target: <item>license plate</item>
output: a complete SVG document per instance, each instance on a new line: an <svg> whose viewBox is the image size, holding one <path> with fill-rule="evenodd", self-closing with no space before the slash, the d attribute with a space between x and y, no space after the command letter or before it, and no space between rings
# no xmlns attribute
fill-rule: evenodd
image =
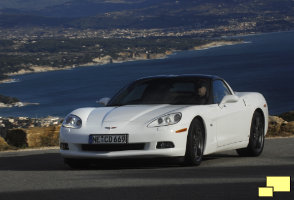
<svg viewBox="0 0 294 200"><path fill-rule="evenodd" d="M126 134L110 134L104 135L101 134L97 135L90 135L89 138L89 144L124 144L128 143L128 135Z"/></svg>

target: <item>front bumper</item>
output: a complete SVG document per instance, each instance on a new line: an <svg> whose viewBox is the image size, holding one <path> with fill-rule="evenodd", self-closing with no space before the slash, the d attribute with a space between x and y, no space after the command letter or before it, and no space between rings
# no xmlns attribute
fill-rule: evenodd
<svg viewBox="0 0 294 200"><path fill-rule="evenodd" d="M60 131L60 142L68 144L68 150L60 150L61 155L66 158L89 158L93 159L106 158L142 158L165 157L176 157L185 155L188 130L180 133L176 133L176 129L177 130L188 127L181 125L175 125L155 128L151 128L143 127L129 126L123 130L110 130L106 132L101 129L97 131L94 131L89 128L87 129L71 129L62 127ZM85 145L89 144L89 135L92 134L128 134L128 144L143 144L143 148L138 150L117 150L113 151L109 150L100 150L98 151L90 149L84 149ZM171 142L174 146L170 148L158 148L158 142Z"/></svg>

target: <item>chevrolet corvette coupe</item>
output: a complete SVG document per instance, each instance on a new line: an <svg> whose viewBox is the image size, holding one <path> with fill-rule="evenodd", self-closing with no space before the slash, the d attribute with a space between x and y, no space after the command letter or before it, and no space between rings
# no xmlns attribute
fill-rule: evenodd
<svg viewBox="0 0 294 200"><path fill-rule="evenodd" d="M228 83L218 76L202 75L162 75L142 78L135 81L123 88L111 98L103 98L99 101L104 107L94 107L80 108L73 111L65 117L60 132L60 152L66 164L73 168L84 166L86 160L106 158L125 158L182 157L185 164L197 165L201 163L203 156L221 151L236 149L239 156L257 156L261 154L264 146L264 138L267 131L268 117L268 110L266 101L262 94L254 92L236 92L232 90Z"/></svg>

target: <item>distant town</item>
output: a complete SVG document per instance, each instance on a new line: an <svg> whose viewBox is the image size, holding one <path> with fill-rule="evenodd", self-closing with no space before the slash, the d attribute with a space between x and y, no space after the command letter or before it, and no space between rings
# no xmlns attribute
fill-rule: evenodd
<svg viewBox="0 0 294 200"><path fill-rule="evenodd" d="M126 28L124 29L119 28L115 29L88 29L66 28L37 27L23 28L9 28L0 30L0 36L2 40L9 40L13 39L26 41L35 39L46 38L66 38L71 39L94 38L124 38L131 39L135 38L158 37L181 37L186 36L203 37L207 38L212 37L217 37L229 35L243 34L253 34L261 31L256 28L256 22L249 21L225 26L218 26L211 28L189 28L185 27L165 28L137 29Z"/></svg>

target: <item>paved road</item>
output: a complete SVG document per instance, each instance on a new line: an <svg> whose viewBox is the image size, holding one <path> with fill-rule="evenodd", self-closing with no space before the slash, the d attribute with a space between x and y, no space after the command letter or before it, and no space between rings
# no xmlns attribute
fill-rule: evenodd
<svg viewBox="0 0 294 200"><path fill-rule="evenodd" d="M273 198L262 198L264 199L287 200L294 200L294 138L287 138L283 139L267 139L265 145L264 153L259 157L255 158L241 158L233 151L207 156L200 167L183 167L170 160L166 161L150 160L122 160L105 162L93 168L85 170L71 170L63 164L63 161L56 150L0 153L0 200L15 200L19 199L24 200L44 200L83 199L87 200L102 199L134 199L138 200L145 199L151 200L156 199L188 199L199 200L206 199L245 200L258 199L257 195L258 187L267 185L265 184L266 176L291 176L291 192L283 193L275 193Z"/></svg>

